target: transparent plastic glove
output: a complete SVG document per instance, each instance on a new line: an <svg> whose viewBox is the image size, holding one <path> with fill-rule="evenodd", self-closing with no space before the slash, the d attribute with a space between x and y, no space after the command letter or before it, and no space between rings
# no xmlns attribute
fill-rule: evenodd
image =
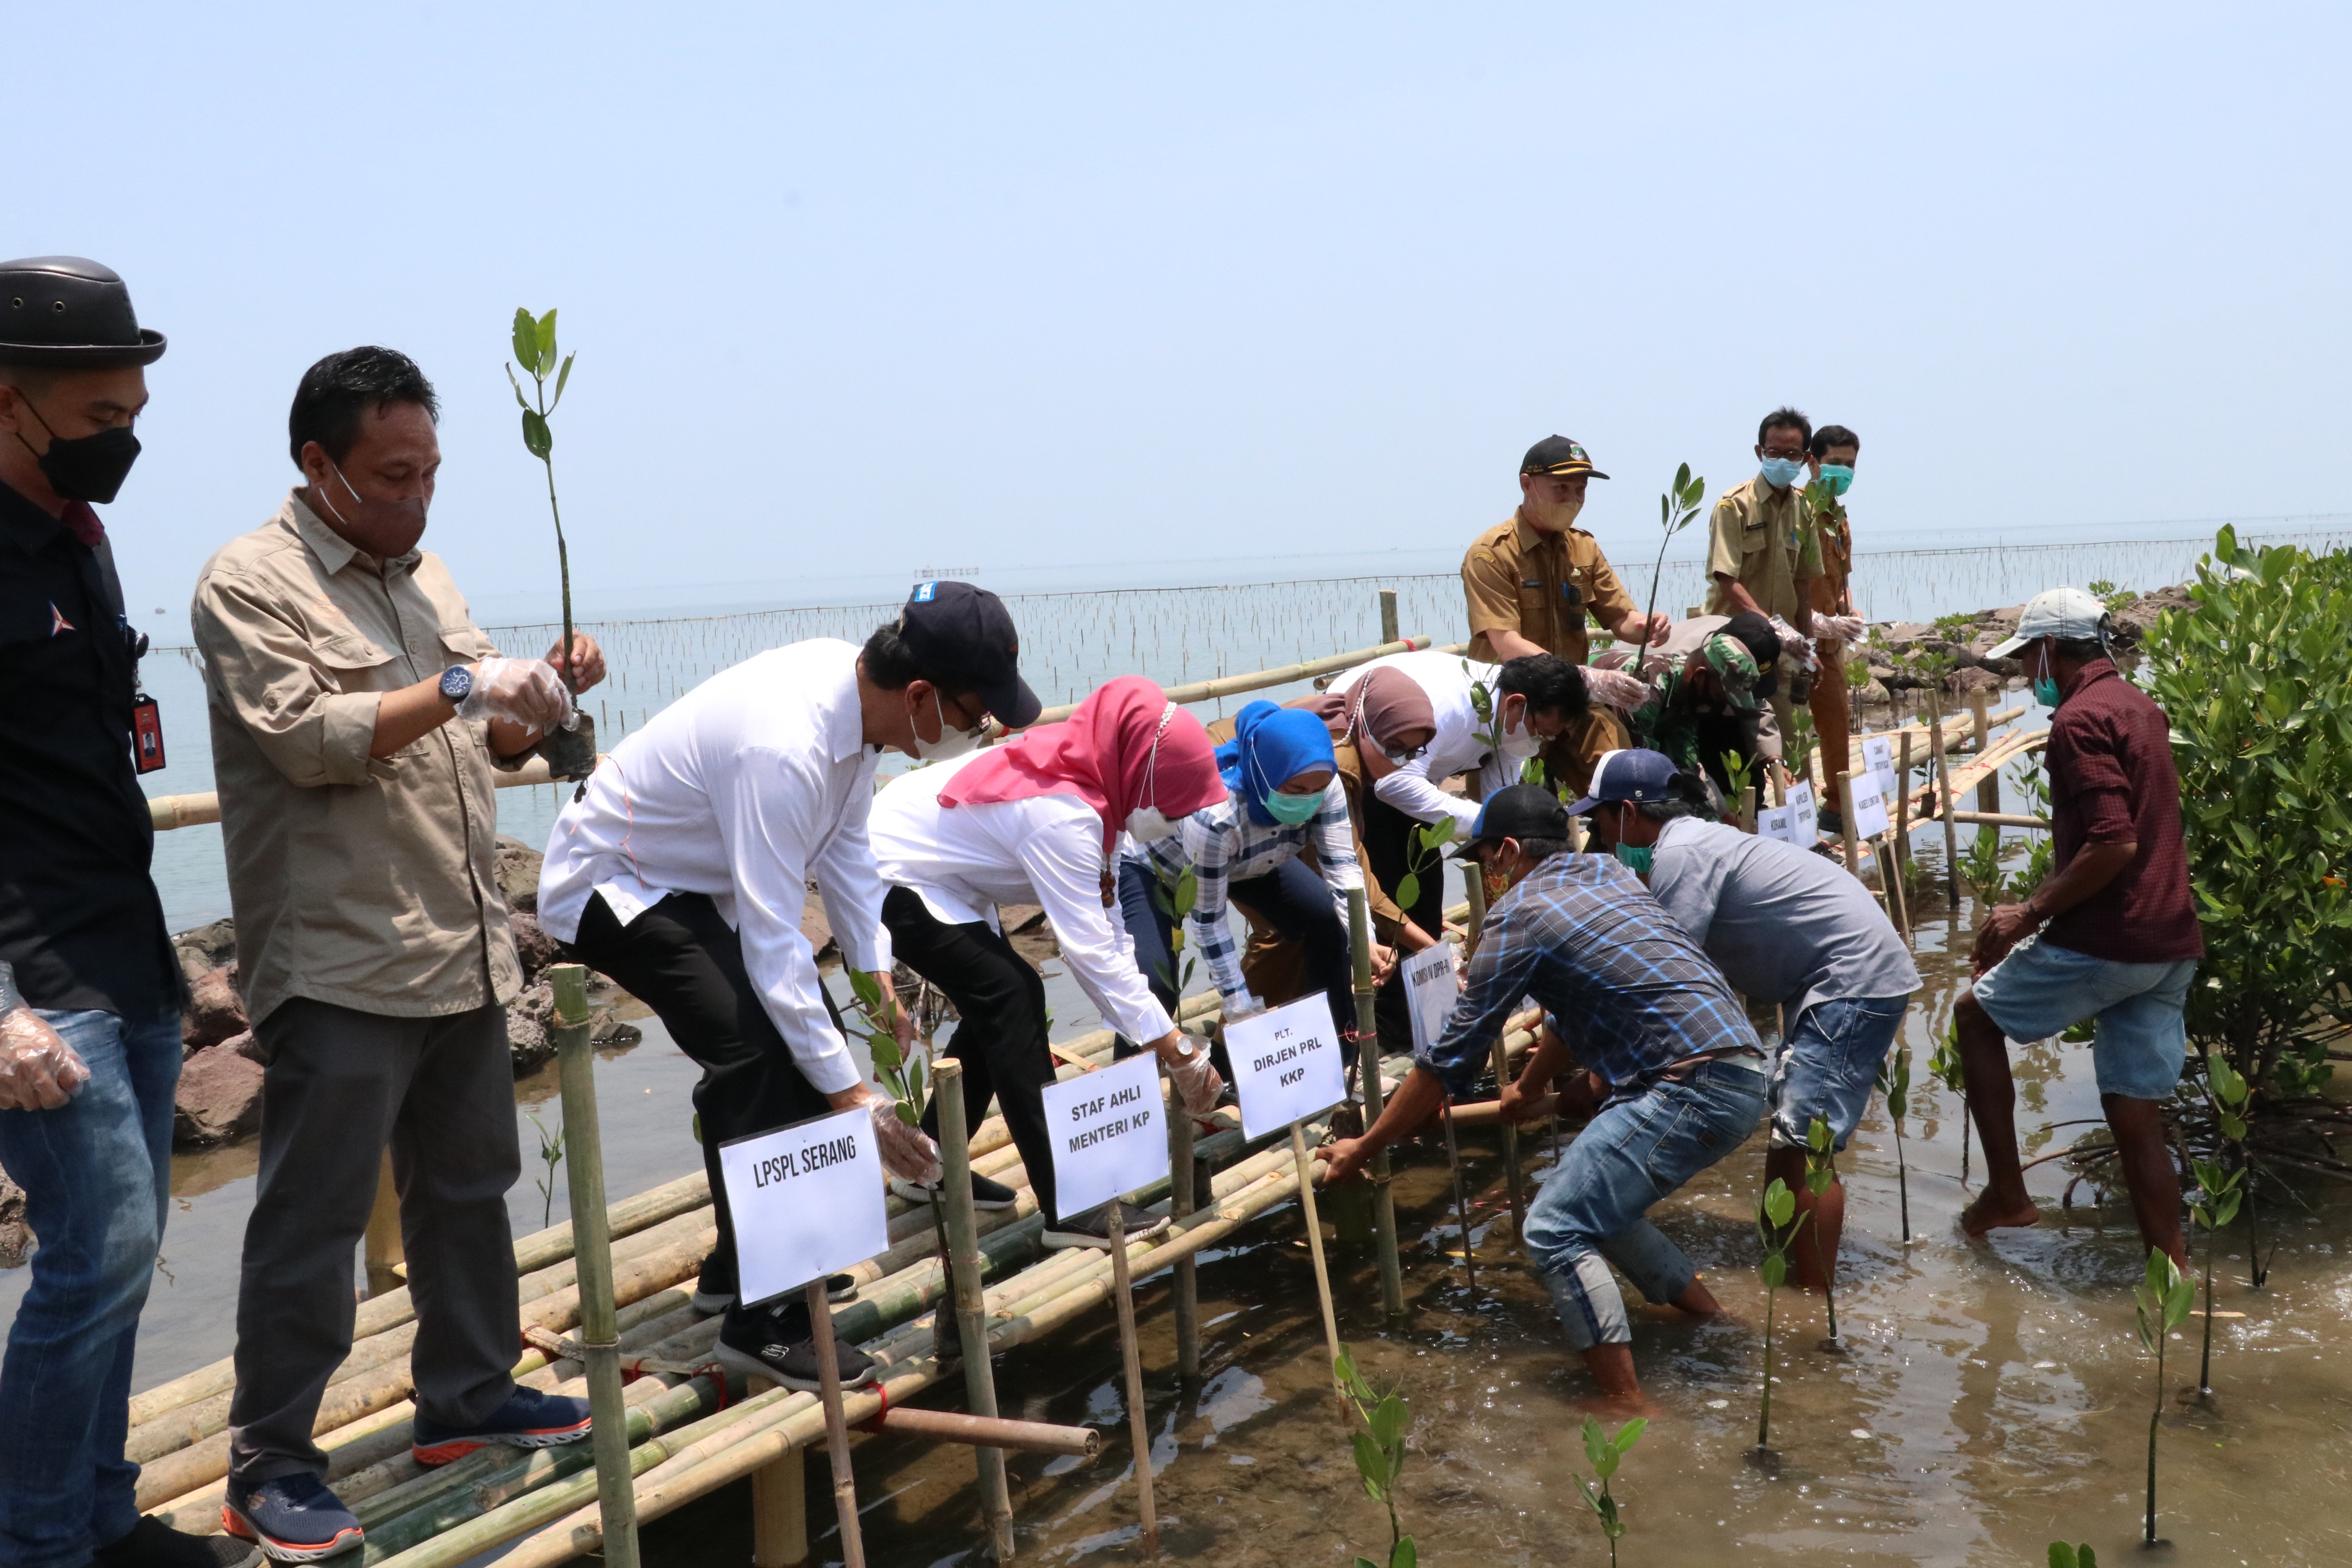
<svg viewBox="0 0 2352 1568"><path fill-rule="evenodd" d="M1225 1001L1221 1016L1228 1022L1239 1020L1266 1011L1266 1005L1264 1001L1249 991L1244 990Z"/></svg>
<svg viewBox="0 0 2352 1568"><path fill-rule="evenodd" d="M1864 630L1864 623L1860 616L1828 616L1817 613L1812 617L1812 626L1817 636L1828 640L1854 641L1860 638Z"/></svg>
<svg viewBox="0 0 2352 1568"><path fill-rule="evenodd" d="M1223 1080L1212 1063L1209 1051L1199 1043L1188 1040L1179 1048L1189 1049L1189 1055L1168 1065L1168 1073L1181 1105L1188 1113L1197 1116L1205 1115L1214 1108L1223 1089Z"/></svg>
<svg viewBox="0 0 2352 1568"><path fill-rule="evenodd" d="M929 1135L899 1120L895 1100L878 1094L866 1100L881 1160L887 1173L926 1187L938 1182L943 1177L940 1149Z"/></svg>
<svg viewBox="0 0 2352 1568"><path fill-rule="evenodd" d="M22 1110L55 1110L64 1106L89 1080L90 1074L84 1061L36 1012L20 1005L0 1017L0 1109Z"/></svg>
<svg viewBox="0 0 2352 1568"><path fill-rule="evenodd" d="M538 729L575 728L577 723L571 695L554 667L542 660L488 657L475 664L473 689L457 709L458 718L471 721L501 720Z"/></svg>
<svg viewBox="0 0 2352 1568"><path fill-rule="evenodd" d="M1639 678L1620 670L1588 668L1582 671L1588 692L1593 700L1624 712L1633 712L1649 697L1650 688Z"/></svg>

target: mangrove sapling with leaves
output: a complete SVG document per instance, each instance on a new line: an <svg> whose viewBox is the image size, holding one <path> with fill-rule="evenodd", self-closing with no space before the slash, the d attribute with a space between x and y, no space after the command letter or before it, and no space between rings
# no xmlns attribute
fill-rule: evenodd
<svg viewBox="0 0 2352 1568"><path fill-rule="evenodd" d="M2198 1394L2209 1399L2211 1395L2210 1369L2214 1305L2213 1272L2219 1229L2231 1221L2240 1205L2241 1194L2237 1189L2243 1172L2225 1169L2217 1162L2200 1159L2192 1163L2198 1189L2189 1202L2193 1219L2206 1233L2203 1287L2205 1300L2205 1315Z"/></svg>
<svg viewBox="0 0 2352 1568"><path fill-rule="evenodd" d="M1755 787L1759 760L1746 757L1735 751L1726 750L1720 758L1728 784L1727 803L1742 830L1751 832L1755 831Z"/></svg>
<svg viewBox="0 0 2352 1568"><path fill-rule="evenodd" d="M2151 1247L2144 1283L2134 1288L2137 1331L2141 1343L2155 1358L2156 1396L2147 1431L2147 1489L2145 1544L2158 1545L2156 1531L2157 1489L2157 1441L2165 1403L2164 1384L2165 1346L2172 1330L2183 1322L2194 1306L2195 1286L2162 1249Z"/></svg>
<svg viewBox="0 0 2352 1568"><path fill-rule="evenodd" d="M1960 858L1960 871L1968 885L1983 898L1997 899L2004 883L2000 863L2001 849L2000 829L1996 826L1980 824L1975 827L1973 837Z"/></svg>
<svg viewBox="0 0 2352 1568"><path fill-rule="evenodd" d="M551 1205L557 1170L564 1157L564 1132L561 1125L551 1135L535 1113L528 1113L540 1139L539 1156L545 1166L544 1174L534 1178L534 1184L542 1194L543 1203L542 1229L551 1225Z"/></svg>
<svg viewBox="0 0 2352 1568"><path fill-rule="evenodd" d="M1769 1426L1772 1384L1774 1315L1778 1289L1788 1274L1788 1248L1810 1215L1797 1216L1795 1196L1781 1179L1774 1178L1759 1203L1757 1231L1762 1254L1759 1270L1767 1289L1767 1314L1764 1333L1764 1373L1757 1452L1769 1454Z"/></svg>
<svg viewBox="0 0 2352 1568"><path fill-rule="evenodd" d="M1579 1476L1571 1474L1587 1506L1599 1520L1609 1544L1612 1567L1617 1563L1617 1543L1627 1529L1612 1491L1612 1482L1621 1462L1646 1429L1646 1418L1636 1417L1626 1422L1613 1436L1605 1435L1597 1418L1588 1415L1582 1421L1582 1436L1586 1454L1597 1475L1598 1489Z"/></svg>
<svg viewBox="0 0 2352 1568"><path fill-rule="evenodd" d="M1835 1182L1833 1136L1824 1119L1817 1116L1811 1119L1807 1133L1805 1183L1817 1205ZM1823 1227L1818 1223L1812 1227L1812 1245L1822 1279L1828 1322L1828 1346L1834 1346L1838 1341L1833 1284L1834 1257L1824 1257Z"/></svg>
<svg viewBox="0 0 2352 1568"><path fill-rule="evenodd" d="M919 1053L910 1054L902 1047L898 1032L901 1008L894 992L886 995L874 973L853 968L848 971L856 1003L854 1030L863 1037L881 1086L893 1099L896 1116L908 1127L919 1129L926 1108L929 1079L929 1046L928 1038L918 1037ZM952 1269L940 1185L935 1184L928 1192L938 1254L943 1272ZM942 1290L940 1321L942 1331L952 1316L952 1289ZM940 1343L947 1343L949 1335L941 1331Z"/></svg>
<svg viewBox="0 0 2352 1568"><path fill-rule="evenodd" d="M1655 610L1664 556L1675 538L1696 519L1706 489L1703 478L1693 475L1687 462L1681 464L1668 490L1661 495L1661 548L1654 571L1649 599L1645 607L1643 631L1628 670L1640 676Z"/></svg>
<svg viewBox="0 0 2352 1568"><path fill-rule="evenodd" d="M1969 1182L1971 1125L1964 1066L1958 1047L1957 1023L1949 1026L1932 1055L1929 1065L1930 1073L1949 1091L1958 1096L1961 1103L1962 1163L1959 1179L1964 1186Z"/></svg>
<svg viewBox="0 0 2352 1568"><path fill-rule="evenodd" d="M1170 960L1157 963L1157 977L1181 998L1194 973L1195 961L1186 953L1185 922L1197 901L1197 874L1190 865L1172 876L1161 868L1151 887L1150 897L1163 917L1170 921Z"/></svg>
<svg viewBox="0 0 2352 1568"><path fill-rule="evenodd" d="M2090 1543L2070 1544L2062 1541L2050 1543L2048 1550L2048 1568L2097 1568L2097 1558Z"/></svg>
<svg viewBox="0 0 2352 1568"><path fill-rule="evenodd" d="M1376 1394L1359 1371L1350 1348L1343 1344L1334 1363L1334 1378L1365 1428L1352 1434L1351 1445L1360 1479L1369 1496L1387 1509L1392 1540L1385 1568L1417 1568L1417 1550L1412 1538L1402 1533L1396 1499L1396 1485L1405 1459L1409 1409L1397 1393ZM1353 1568L1383 1568L1366 1558L1357 1557Z"/></svg>
<svg viewBox="0 0 2352 1568"><path fill-rule="evenodd" d="M1392 895L1400 908L1410 910L1417 901L1423 877L1440 863L1444 847L1455 837L1460 823L1450 816L1435 823L1417 825L1410 832L1408 843L1408 868L1399 879Z"/></svg>
<svg viewBox="0 0 2352 1568"><path fill-rule="evenodd" d="M1911 1071L1910 1048L1903 1045L1880 1063L1875 1081L1885 1099L1895 1134L1898 1159L1898 1190L1902 1243L1906 1248L1912 1239L1907 1204L1907 1165L1905 1153L1904 1121L1907 1113Z"/></svg>
<svg viewBox="0 0 2352 1568"><path fill-rule="evenodd" d="M536 319L527 309L517 309L510 336L516 359L535 382L536 405L523 394L511 362L505 368L521 412L522 437L528 452L543 463L558 547L562 626L561 673L575 700L572 726L548 731L538 747L555 780L585 780L593 770L597 757L593 721L576 707L580 683L572 664L574 630L568 564L568 548L562 529L551 461L552 434L549 421L563 393L575 355L557 356L557 312L553 308ZM549 395L547 382L551 375L556 383L552 398Z"/></svg>

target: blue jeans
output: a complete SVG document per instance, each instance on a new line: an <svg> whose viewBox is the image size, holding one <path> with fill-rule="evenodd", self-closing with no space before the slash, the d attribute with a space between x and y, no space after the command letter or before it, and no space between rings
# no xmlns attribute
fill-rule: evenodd
<svg viewBox="0 0 2352 1568"><path fill-rule="evenodd" d="M174 1093L182 1059L182 1024L176 1013L134 1026L104 1011L42 1012L42 1016L84 1060L92 1077L66 1106L51 1110L0 1110L0 1163L26 1193L26 1221L37 1239L30 1286L19 1307L0 1366L0 1564L7 1568L81 1568L93 1550L126 1536L140 1519L133 1494L139 1468L122 1457L138 1322L152 1277L169 1197Z"/></svg>
<svg viewBox="0 0 2352 1568"><path fill-rule="evenodd" d="M1599 1343L1628 1343L1632 1333L1623 1300L1609 1268L1612 1262L1652 1303L1668 1303L1683 1294L1697 1277L1692 1261L1645 1217L1648 1208L1744 1143L1767 1111L1768 1072L1762 1058L1735 1057L1703 1063L1680 1080L1668 1079L1611 1103L1571 1142L1528 1212L1525 1241L1553 1298L1568 1339L1580 1354Z"/></svg>
<svg viewBox="0 0 2352 1568"><path fill-rule="evenodd" d="M2093 1055L2097 1088L2102 1094L2149 1100L2168 1099L2186 1062L2185 997L2198 966L2197 959L2131 963L2095 957L2031 938L1975 982L1972 991L1979 1005L2011 1041L2045 1040L2084 1018L2095 1019Z"/></svg>
<svg viewBox="0 0 2352 1568"><path fill-rule="evenodd" d="M1906 995L1874 998L1832 998L1808 1007L1793 1023L1773 1074L1771 1146L1778 1148L1807 1148L1811 1121L1820 1117L1832 1131L1834 1151L1843 1152L1866 1108L1881 1068L1898 1036L1909 1000Z"/></svg>

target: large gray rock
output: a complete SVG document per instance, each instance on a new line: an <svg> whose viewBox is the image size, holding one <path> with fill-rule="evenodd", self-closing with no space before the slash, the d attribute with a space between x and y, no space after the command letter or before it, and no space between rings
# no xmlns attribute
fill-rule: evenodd
<svg viewBox="0 0 2352 1568"><path fill-rule="evenodd" d="M184 1050L190 1055L203 1051L249 1029L249 1021L236 985L234 966L209 970L193 979L183 1016Z"/></svg>
<svg viewBox="0 0 2352 1568"><path fill-rule="evenodd" d="M494 877L511 910L535 914L541 870L543 859L543 852L518 839L501 834L495 842Z"/></svg>
<svg viewBox="0 0 2352 1568"><path fill-rule="evenodd" d="M197 1052L184 1063L176 1094L173 1141L175 1148L200 1148L233 1142L258 1129L260 1120L263 1068L238 1049L216 1047Z"/></svg>
<svg viewBox="0 0 2352 1568"><path fill-rule="evenodd" d="M551 985L543 982L526 988L506 1009L513 1071L519 1078L551 1061L557 1054L554 1037L554 1007ZM631 1047L642 1041L642 1032L635 1026L618 1020L609 1006L592 1004L592 1042L598 1049Z"/></svg>
<svg viewBox="0 0 2352 1568"><path fill-rule="evenodd" d="M561 961L562 956L558 942L542 929L532 913L516 912L509 918L520 965L526 983L536 982L549 965Z"/></svg>
<svg viewBox="0 0 2352 1568"><path fill-rule="evenodd" d="M25 1221L25 1194L10 1178L5 1169L0 1169L0 1268L13 1268L22 1264L31 1249L33 1237Z"/></svg>
<svg viewBox="0 0 2352 1568"><path fill-rule="evenodd" d="M232 965L236 956L234 921L225 918L178 934L172 939L184 973L191 984L206 972Z"/></svg>

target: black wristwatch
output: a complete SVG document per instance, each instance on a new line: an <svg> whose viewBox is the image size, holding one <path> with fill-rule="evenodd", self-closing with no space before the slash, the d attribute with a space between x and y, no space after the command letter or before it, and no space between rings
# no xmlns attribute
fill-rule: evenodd
<svg viewBox="0 0 2352 1568"><path fill-rule="evenodd" d="M438 689L440 695L454 706L461 705L469 697L474 686L474 673L468 666L460 665L448 668L440 679Z"/></svg>

